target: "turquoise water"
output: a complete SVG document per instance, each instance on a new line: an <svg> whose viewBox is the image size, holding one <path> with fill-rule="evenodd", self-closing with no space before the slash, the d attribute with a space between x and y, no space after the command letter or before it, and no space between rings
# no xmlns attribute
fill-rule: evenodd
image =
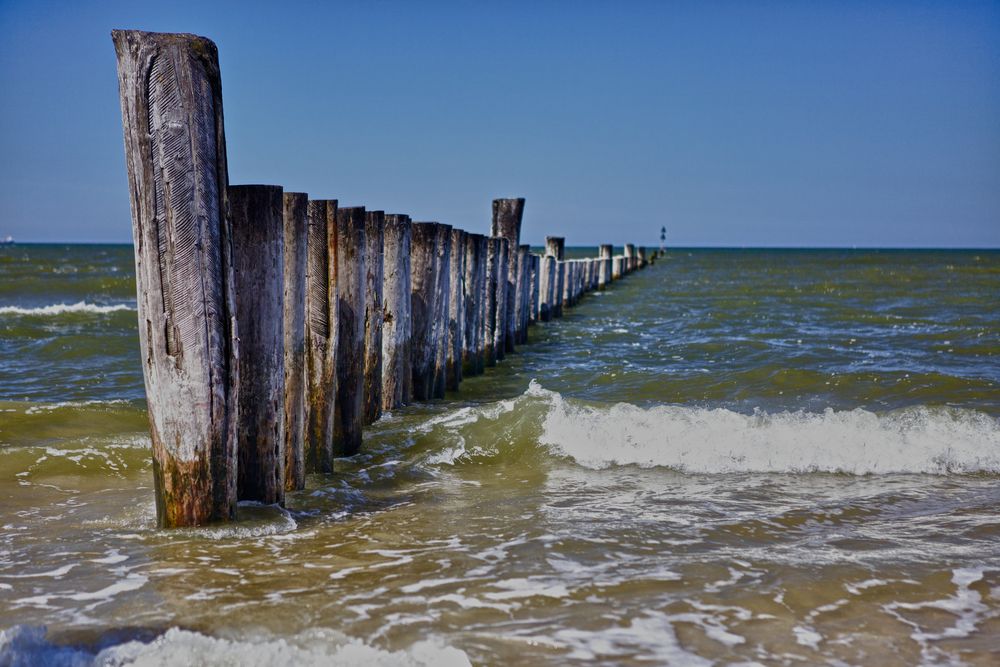
<svg viewBox="0 0 1000 667"><path fill-rule="evenodd" d="M1000 251L672 250L655 265L587 298L561 320L532 328L530 344L447 399L396 411L368 430L362 455L339 461L335 476L310 475L306 491L291 495L286 509L241 505L238 523L201 530L162 531L155 528L130 246L18 246L0 249L0 641L0 662L165 660L183 663L186 657L323 664L381 660L388 664L538 663L995 664L1000 657L1000 362ZM568 256L596 255L596 249L574 248Z"/></svg>

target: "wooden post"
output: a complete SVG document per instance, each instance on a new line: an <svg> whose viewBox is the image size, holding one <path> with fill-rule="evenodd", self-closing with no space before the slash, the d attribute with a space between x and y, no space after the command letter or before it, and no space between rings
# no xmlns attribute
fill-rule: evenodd
<svg viewBox="0 0 1000 667"><path fill-rule="evenodd" d="M484 288L486 256L486 236L478 234L465 234L464 304L465 322L463 333L463 348L462 365L464 375L475 375L483 372L482 344L482 295Z"/></svg>
<svg viewBox="0 0 1000 667"><path fill-rule="evenodd" d="M626 244L624 247L624 262L623 273L629 273L633 271L637 268L637 256L635 244Z"/></svg>
<svg viewBox="0 0 1000 667"><path fill-rule="evenodd" d="M435 265L435 309L434 313L435 335L435 356L433 397L441 399L445 398L446 385L448 346L448 333L451 287L450 275L451 261L451 236L452 226L441 223L437 240L437 253Z"/></svg>
<svg viewBox="0 0 1000 667"><path fill-rule="evenodd" d="M413 223L412 228L411 267L411 293L412 355L411 366L413 399L419 401L430 400L433 396L436 353L435 334L435 266L437 262L439 223Z"/></svg>
<svg viewBox="0 0 1000 667"><path fill-rule="evenodd" d="M612 274L612 279L616 281L621 279L624 275L625 257L621 255L617 255L613 257Z"/></svg>
<svg viewBox="0 0 1000 667"><path fill-rule="evenodd" d="M560 263L562 290L560 301L561 305L567 308L572 306L572 260L567 260Z"/></svg>
<svg viewBox="0 0 1000 667"><path fill-rule="evenodd" d="M364 420L365 376L365 336L364 319L366 300L365 232L366 216L364 206L337 209L337 232L336 277L338 298L337 359L337 399L335 405L334 436L334 455L339 456L352 456L360 450Z"/></svg>
<svg viewBox="0 0 1000 667"><path fill-rule="evenodd" d="M152 443L157 520L161 527L192 526L234 518L237 498L236 425L239 380L231 228L228 216L228 181L220 76L216 46L208 39L191 35L116 30L111 33L116 51L135 252L139 339Z"/></svg>
<svg viewBox="0 0 1000 667"><path fill-rule="evenodd" d="M564 275L563 269L561 263L564 257L565 240L561 237L546 236L546 254L554 257L557 261L555 269L555 281L553 285L554 290L550 304L550 309L551 317L558 318L562 316L563 279Z"/></svg>
<svg viewBox="0 0 1000 667"><path fill-rule="evenodd" d="M337 331L339 322L336 274L337 232L336 222L338 205L337 200L309 200L307 211L307 253L305 305L306 311L306 347L307 351L306 374L307 378L305 451L307 468L324 473L333 473L333 447L335 404L337 389L336 359L337 355Z"/></svg>
<svg viewBox="0 0 1000 667"><path fill-rule="evenodd" d="M448 340L446 370L446 390L457 391L462 380L463 353L466 317L465 308L466 246L467 233L454 227L450 234L450 289L448 319Z"/></svg>
<svg viewBox="0 0 1000 667"><path fill-rule="evenodd" d="M284 318L285 434L285 489L289 491L305 489L305 466L304 443L306 408L306 338L305 325L306 309L305 305L308 225L308 196L303 193L284 193L283 206L284 248L284 292L283 296Z"/></svg>
<svg viewBox="0 0 1000 667"><path fill-rule="evenodd" d="M529 245L519 245L518 251L517 302L516 312L517 322L516 331L518 344L527 344L529 316L531 301L531 257Z"/></svg>
<svg viewBox="0 0 1000 667"><path fill-rule="evenodd" d="M483 338L484 360L485 366L495 366L498 358L494 342L497 325L497 309L498 289L501 282L498 268L500 264L501 252L501 239L494 237L488 237L488 243L486 285L484 304L485 312L483 320Z"/></svg>
<svg viewBox="0 0 1000 667"><path fill-rule="evenodd" d="M384 264L383 248L384 242L384 213L380 211L367 211L365 222L365 264L366 280L365 291L364 338L365 361L364 374L364 425L372 424L380 418L382 413L383 351L383 319L384 315L383 296Z"/></svg>
<svg viewBox="0 0 1000 667"><path fill-rule="evenodd" d="M284 249L283 196L282 187L261 185L230 186L229 195L232 225L237 324L240 335L240 371L238 431L238 499L284 504L285 478L285 435L283 263Z"/></svg>
<svg viewBox="0 0 1000 667"><path fill-rule="evenodd" d="M507 239L508 243L507 258L508 269L504 319L505 327L503 334L504 352L512 352L519 337L519 314L525 294L520 293L520 282L519 255L520 235L525 198L493 199L491 235Z"/></svg>
<svg viewBox="0 0 1000 667"><path fill-rule="evenodd" d="M383 259L384 264L383 281L383 332L382 401L384 410L391 410L412 402L411 338L411 223L407 215L386 215L384 224Z"/></svg>
<svg viewBox="0 0 1000 667"><path fill-rule="evenodd" d="M647 255L647 251L646 247L639 247L637 252L638 258L638 264L639 268L645 268L648 262Z"/></svg>
<svg viewBox="0 0 1000 667"><path fill-rule="evenodd" d="M530 272L530 287L529 291L530 295L529 310L528 319L529 323L534 323L538 320L541 272L540 269L540 256L533 254L529 254Z"/></svg>
<svg viewBox="0 0 1000 667"><path fill-rule="evenodd" d="M599 268L598 289L604 289L612 280L612 260L613 246L609 244L601 244L599 251Z"/></svg>
<svg viewBox="0 0 1000 667"><path fill-rule="evenodd" d="M503 360L505 356L505 339L507 331L506 323L508 314L507 304L510 297L509 288L509 283L506 279L509 273L510 244L506 238L501 238L498 248L497 261L497 269L498 275L496 293L496 310L493 346L498 361Z"/></svg>
<svg viewBox="0 0 1000 667"><path fill-rule="evenodd" d="M546 255L541 261L541 265L539 319L546 322L550 321L554 314L554 300L557 283L556 278L556 268L557 260L551 255Z"/></svg>

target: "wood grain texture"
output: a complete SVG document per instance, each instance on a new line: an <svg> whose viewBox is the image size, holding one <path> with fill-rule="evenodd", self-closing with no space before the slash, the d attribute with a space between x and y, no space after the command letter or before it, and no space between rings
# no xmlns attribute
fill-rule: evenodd
<svg viewBox="0 0 1000 667"><path fill-rule="evenodd" d="M307 374L305 452L307 470L325 473L333 472L334 451L333 447L335 407L337 391L337 371L336 367L338 318L338 295L336 279L337 223L338 200L309 200L307 210L307 259L305 304L306 310L306 326Z"/></svg>
<svg viewBox="0 0 1000 667"><path fill-rule="evenodd" d="M487 241L487 258L484 297L482 301L484 310L484 314L482 322L482 330L484 365L488 367L496 366L497 356L495 346L495 331L497 324L498 267L500 259L501 238L495 237L489 237Z"/></svg>
<svg viewBox="0 0 1000 667"><path fill-rule="evenodd" d="M366 213L365 240L366 302L364 328L365 359L364 402L364 425L372 424L380 418L382 413L383 321L384 316L383 295L384 266L383 257L384 229L384 213L380 211L370 211Z"/></svg>
<svg viewBox="0 0 1000 667"><path fill-rule="evenodd" d="M464 281L465 319L463 351L463 373L470 376L483 373L484 368L482 338L483 301L484 297L486 272L487 237L480 234L466 234L465 283Z"/></svg>
<svg viewBox="0 0 1000 667"><path fill-rule="evenodd" d="M285 430L285 490L302 490L305 486L305 464L304 441L306 412L306 358L305 305L308 227L308 196L303 193L284 193L283 206L284 250L284 291L283 298L284 320Z"/></svg>
<svg viewBox="0 0 1000 667"><path fill-rule="evenodd" d="M366 255L366 212L362 206L337 209L337 247L335 267L338 313L336 366L337 370L337 398L335 404L333 455L340 457L352 456L360 451L364 418L365 354Z"/></svg>
<svg viewBox="0 0 1000 667"><path fill-rule="evenodd" d="M532 253L530 256L531 262L530 291L531 295L529 320L533 323L538 320L539 307L541 291L540 292L541 272L541 257Z"/></svg>
<svg viewBox="0 0 1000 667"><path fill-rule="evenodd" d="M507 330L506 322L508 314L507 306L509 295L509 283L507 279L509 263L510 245L506 238L499 238L496 256L496 268L497 274L493 339L493 350L497 361L502 361L505 357L505 341Z"/></svg>
<svg viewBox="0 0 1000 667"><path fill-rule="evenodd" d="M450 249L448 333L446 368L446 390L457 391L463 378L463 350L466 322L465 305L466 247L467 233L459 229L452 229L450 235Z"/></svg>
<svg viewBox="0 0 1000 667"><path fill-rule="evenodd" d="M437 235L435 270L434 336L435 344L434 383L433 398L444 399L447 384L448 328L448 320L450 307L451 229L450 225L441 224Z"/></svg>
<svg viewBox="0 0 1000 667"><path fill-rule="evenodd" d="M436 295L435 286L435 266L437 259L438 240L440 224L431 222L412 224L411 269L411 289L412 355L411 366L413 399L419 401L429 400L433 397L435 356L436 352L434 319Z"/></svg>
<svg viewBox="0 0 1000 667"><path fill-rule="evenodd" d="M234 246L234 270L238 329L240 333L240 373L238 427L238 498L269 504L284 504L285 478L284 301L284 221L282 188L277 186L248 185L229 187L229 196Z"/></svg>
<svg viewBox="0 0 1000 667"><path fill-rule="evenodd" d="M239 377L231 230L228 218L228 181L221 87L217 49L210 40L192 35L115 30L111 33L116 52L135 252L140 347L152 442L157 518L162 527L193 526L236 516L236 420Z"/></svg>
<svg viewBox="0 0 1000 667"><path fill-rule="evenodd" d="M517 341L520 336L520 318L519 313L522 307L524 296L520 289L519 246L525 198L505 198L492 200L492 211L491 235L506 239L508 243L507 256L507 286L505 298L506 311L503 318L505 327L502 336L504 352L513 352Z"/></svg>
<svg viewBox="0 0 1000 667"><path fill-rule="evenodd" d="M412 326L411 311L411 223L407 215L386 215L385 219L383 247L383 344L383 377L382 398L384 410L391 410L412 402L411 339Z"/></svg>

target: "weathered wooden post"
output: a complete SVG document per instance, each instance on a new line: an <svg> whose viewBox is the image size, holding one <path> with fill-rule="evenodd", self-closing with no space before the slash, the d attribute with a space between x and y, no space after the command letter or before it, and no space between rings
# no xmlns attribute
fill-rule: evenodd
<svg viewBox="0 0 1000 667"><path fill-rule="evenodd" d="M613 257L612 272L612 279L616 281L621 279L624 275L625 257L622 255L617 255Z"/></svg>
<svg viewBox="0 0 1000 667"><path fill-rule="evenodd" d="M306 414L305 455L307 467L326 474L333 471L333 443L335 403L337 382L336 362L338 322L336 272L337 231L336 222L338 204L337 200L309 200L307 208L307 249L305 305L306 313Z"/></svg>
<svg viewBox="0 0 1000 667"><path fill-rule="evenodd" d="M525 198L510 198L508 199L495 199L492 203L492 215L491 236L504 238L508 240L507 261L508 266L504 321L505 327L503 334L504 352L513 352L515 344L519 336L519 308L522 304L524 295L519 293L520 280L519 255L520 235Z"/></svg>
<svg viewBox="0 0 1000 667"><path fill-rule="evenodd" d="M194 526L235 517L237 495L236 424L239 379L231 229L228 213L228 178L220 76L216 46L208 39L191 35L116 30L111 33L116 51L135 252L139 339L153 451L153 472L158 523L163 527Z"/></svg>
<svg viewBox="0 0 1000 667"><path fill-rule="evenodd" d="M483 332L484 366L495 366L497 362L497 356L494 342L497 323L497 305L498 287L500 282L498 268L500 262L501 246L501 240L496 237L488 237L486 285L484 304Z"/></svg>
<svg viewBox="0 0 1000 667"><path fill-rule="evenodd" d="M637 252L638 256L638 264L639 268L644 268L648 265L647 251L646 247L639 247Z"/></svg>
<svg viewBox="0 0 1000 667"><path fill-rule="evenodd" d="M551 255L547 255L541 259L539 320L546 322L551 320L554 314L554 298L557 285L556 276L556 268L557 260Z"/></svg>
<svg viewBox="0 0 1000 667"><path fill-rule="evenodd" d="M457 392L462 379L463 353L466 317L465 307L466 246L467 232L453 227L450 234L450 288L448 322L448 345L446 367L446 389Z"/></svg>
<svg viewBox="0 0 1000 667"><path fill-rule="evenodd" d="M383 296L384 262L383 250L384 240L384 213L380 211L367 211L365 222L365 270L366 274L364 328L364 425L372 424L380 418L382 413L383 351L383 321L384 313Z"/></svg>
<svg viewBox="0 0 1000 667"><path fill-rule="evenodd" d="M553 286L554 291L552 301L550 301L550 309L551 317L558 318L562 316L562 310L563 284L564 272L561 263L564 258L565 239L561 237L546 236L546 254L554 257L557 261L555 268L555 282Z"/></svg>
<svg viewBox="0 0 1000 667"><path fill-rule="evenodd" d="M308 196L303 193L284 193L283 206L284 248L284 293L283 297L284 319L285 434L285 489L289 491L303 489L305 485L305 465L304 444L306 411L306 345L305 316L307 247L308 229Z"/></svg>
<svg viewBox="0 0 1000 667"><path fill-rule="evenodd" d="M448 343L448 331L450 304L451 233L452 226L445 224L440 224L439 233L437 239L437 255L435 265L435 309L434 313L435 335L435 361L433 398L445 398L446 386Z"/></svg>
<svg viewBox="0 0 1000 667"><path fill-rule="evenodd" d="M530 272L529 295L530 293L528 323L534 323L538 320L541 272L540 269L540 256L533 254L529 254Z"/></svg>
<svg viewBox="0 0 1000 667"><path fill-rule="evenodd" d="M560 306L567 308L572 306L572 273L571 275L572 263L569 259L560 263L562 292L559 300Z"/></svg>
<svg viewBox="0 0 1000 667"><path fill-rule="evenodd" d="M280 186L247 185L229 187L229 197L233 236L234 275L240 364L238 430L238 499L284 504L285 478L285 421L283 268L284 246L283 194Z"/></svg>
<svg viewBox="0 0 1000 667"><path fill-rule="evenodd" d="M437 260L439 223L428 222L412 224L411 269L411 290L412 354L411 366L413 399L419 401L429 400L433 397L436 354L435 325L434 321L436 304L435 268Z"/></svg>
<svg viewBox="0 0 1000 667"><path fill-rule="evenodd" d="M469 376L483 373L482 342L482 295L484 288L486 256L486 239L484 235L466 233L465 239L464 305L465 325L463 330L462 365L464 374Z"/></svg>
<svg viewBox="0 0 1000 667"><path fill-rule="evenodd" d="M519 245L518 250L517 303L516 311L517 315L516 335L518 344L526 344L528 340L528 325L530 320L529 316L531 301L531 254L529 245Z"/></svg>
<svg viewBox="0 0 1000 667"><path fill-rule="evenodd" d="M365 334L364 321L366 297L366 250L365 233L366 215L364 207L349 207L337 209L337 233L336 276L338 297L337 360L337 399L335 405L334 436L334 455L339 456L352 456L360 450L364 420L365 378Z"/></svg>
<svg viewBox="0 0 1000 667"><path fill-rule="evenodd" d="M625 244L624 249L624 260L623 273L629 273L633 271L637 268L636 264L637 252L634 244Z"/></svg>
<svg viewBox="0 0 1000 667"><path fill-rule="evenodd" d="M609 244L601 244L599 251L599 268L598 289L604 289L612 280L612 260L613 246Z"/></svg>
<svg viewBox="0 0 1000 667"><path fill-rule="evenodd" d="M498 248L497 259L497 270L498 274L496 290L496 310L493 346L497 361L503 360L505 356L505 339L507 331L506 321L508 313L507 304L510 297L509 290L509 283L505 277L509 275L510 244L506 238L501 238Z"/></svg>
<svg viewBox="0 0 1000 667"><path fill-rule="evenodd" d="M383 325L382 348L383 352L382 369L382 402L384 410L391 410L412 402L411 338L411 223L407 215L386 215L384 223L383 260L384 264L383 279Z"/></svg>

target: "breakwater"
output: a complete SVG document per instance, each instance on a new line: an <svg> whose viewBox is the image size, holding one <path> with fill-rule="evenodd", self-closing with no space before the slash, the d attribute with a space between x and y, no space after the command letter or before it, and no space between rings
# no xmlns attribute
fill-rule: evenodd
<svg viewBox="0 0 1000 667"><path fill-rule="evenodd" d="M215 43L195 35L114 31L134 233L140 345L151 433L158 522L165 527L196 525L233 518L239 499L283 505L285 491L304 488L305 471L333 472L334 459L360 452L363 428L377 421L383 411L458 390L463 377L482 373L528 342L531 324L560 317L591 291L601 289L654 261L656 254L628 243L620 256L605 244L596 258L566 259L564 238L548 236L542 256L521 243L524 198L494 199L489 235L473 233L445 223L412 221L408 215L341 205L338 199L317 199L273 185L230 185L228 178L220 73Z"/></svg>

